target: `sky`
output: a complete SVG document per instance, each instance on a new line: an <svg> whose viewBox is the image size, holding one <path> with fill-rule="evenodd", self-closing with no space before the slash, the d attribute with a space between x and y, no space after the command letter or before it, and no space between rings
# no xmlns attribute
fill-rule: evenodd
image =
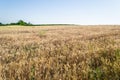
<svg viewBox="0 0 120 80"><path fill-rule="evenodd" d="M91 25L98 24L96 25L107 24L120 24L120 0L0 0L0 22L4 23L8 23L15 22L22 19L23 20L27 22L30 22L34 24L74 24L87 25Z"/></svg>

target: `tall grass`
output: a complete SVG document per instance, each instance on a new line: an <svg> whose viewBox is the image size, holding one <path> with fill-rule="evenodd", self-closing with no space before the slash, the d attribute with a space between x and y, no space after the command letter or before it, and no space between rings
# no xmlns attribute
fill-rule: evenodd
<svg viewBox="0 0 120 80"><path fill-rule="evenodd" d="M48 27L46 26L45 28L41 27L18 28L13 28L7 29L7 28L0 30L1 35L0 36L0 79L3 80L120 80L120 28L118 27L95 27ZM45 36L43 37L40 36Z"/></svg>

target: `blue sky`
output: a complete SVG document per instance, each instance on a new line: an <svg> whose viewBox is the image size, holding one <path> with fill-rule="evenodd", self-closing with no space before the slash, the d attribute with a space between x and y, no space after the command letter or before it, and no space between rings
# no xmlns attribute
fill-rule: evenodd
<svg viewBox="0 0 120 80"><path fill-rule="evenodd" d="M120 24L120 0L0 0L0 22L5 23L15 22L21 19L27 21L25 22L30 22L36 24Z"/></svg>

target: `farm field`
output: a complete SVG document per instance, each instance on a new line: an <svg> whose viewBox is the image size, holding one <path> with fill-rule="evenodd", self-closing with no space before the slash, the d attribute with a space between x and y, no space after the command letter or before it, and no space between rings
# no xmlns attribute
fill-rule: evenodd
<svg viewBox="0 0 120 80"><path fill-rule="evenodd" d="M14 26L0 27L0 80L120 80L120 26L112 26L108 25L108 26L104 25L98 26L77 26L73 25L74 26L25 26L27 27L19 26Z"/></svg>

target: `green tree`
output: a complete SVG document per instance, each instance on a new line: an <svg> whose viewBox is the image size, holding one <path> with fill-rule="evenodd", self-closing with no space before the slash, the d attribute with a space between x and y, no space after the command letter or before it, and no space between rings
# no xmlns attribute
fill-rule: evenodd
<svg viewBox="0 0 120 80"><path fill-rule="evenodd" d="M27 25L27 23L22 20L19 20L17 23L17 25Z"/></svg>
<svg viewBox="0 0 120 80"><path fill-rule="evenodd" d="M2 26L3 25L0 21L0 26Z"/></svg>
<svg viewBox="0 0 120 80"><path fill-rule="evenodd" d="M10 25L17 25L17 23L10 23Z"/></svg>

